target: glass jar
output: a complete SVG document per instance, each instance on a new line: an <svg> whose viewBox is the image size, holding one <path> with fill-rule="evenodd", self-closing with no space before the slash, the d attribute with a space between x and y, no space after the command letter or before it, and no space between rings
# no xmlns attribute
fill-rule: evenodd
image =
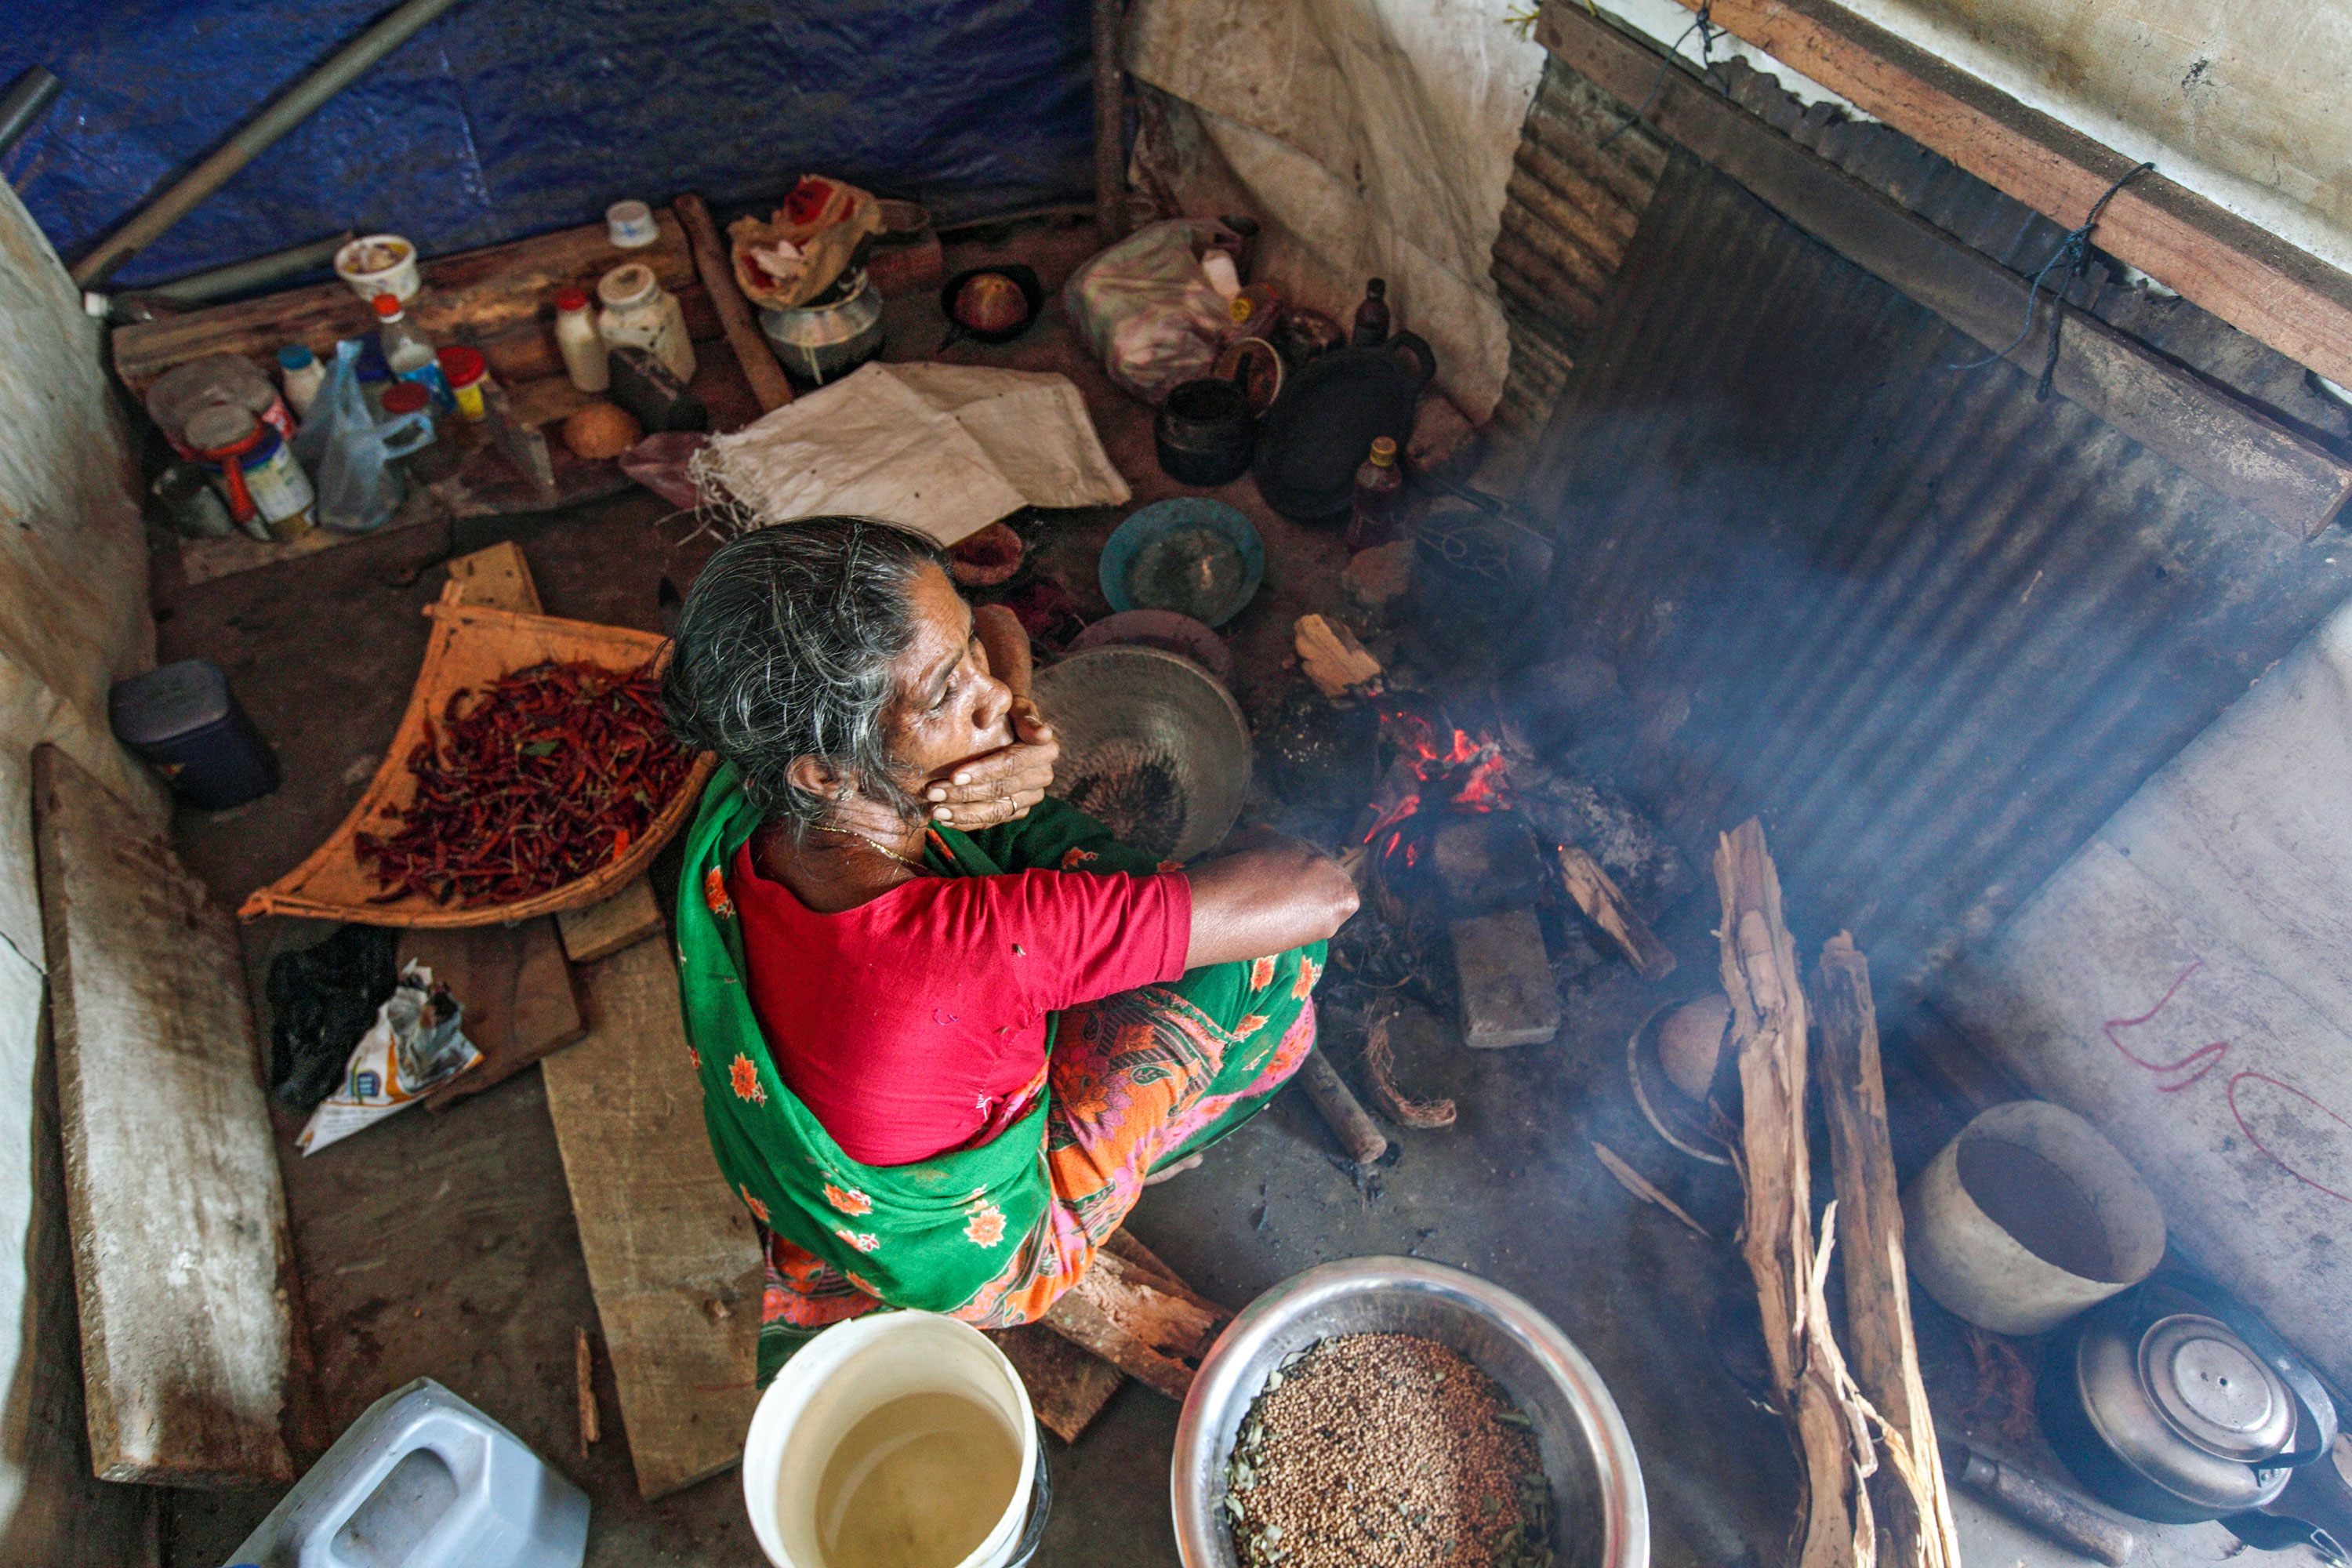
<svg viewBox="0 0 2352 1568"><path fill-rule="evenodd" d="M642 263L631 263L608 271L599 282L598 294L604 308L598 321L598 332L609 348L638 347L653 354L683 383L691 384L698 364L678 300L661 287L652 268Z"/></svg>

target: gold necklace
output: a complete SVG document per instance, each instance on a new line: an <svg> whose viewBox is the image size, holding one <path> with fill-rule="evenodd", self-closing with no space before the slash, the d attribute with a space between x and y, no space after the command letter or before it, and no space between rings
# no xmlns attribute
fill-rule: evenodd
<svg viewBox="0 0 2352 1568"><path fill-rule="evenodd" d="M899 854L879 841L862 833L822 825L810 825L811 830L858 839L889 858L922 875L929 875L927 868L919 862Z"/></svg>

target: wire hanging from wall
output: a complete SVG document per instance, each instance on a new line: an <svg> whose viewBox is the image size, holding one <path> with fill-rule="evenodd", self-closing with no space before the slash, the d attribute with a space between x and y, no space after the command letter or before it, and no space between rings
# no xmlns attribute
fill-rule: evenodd
<svg viewBox="0 0 2352 1568"><path fill-rule="evenodd" d="M1711 22L1711 0L1704 0L1692 25L1678 36L1661 60L1658 74L1650 91L1631 120L1626 121L1602 139L1596 149L1605 149L1627 131L1644 121L1662 92L1668 72L1685 41L1694 30L1700 34L1700 63L1702 79L1712 80L1719 90L1728 94L1728 88L1712 62L1711 50L1719 30Z"/></svg>
<svg viewBox="0 0 2352 1568"><path fill-rule="evenodd" d="M2143 162L2116 180L2093 205L2083 225L2069 232L2034 276L2030 286L2024 324L2013 342L1977 361L1948 365L1948 370L1972 372L2004 359L2028 340L2032 332L2039 297L2045 279L2053 269L2064 269L2065 276L2053 292L2054 316L2050 341L2036 394L2037 402L2046 402L2051 395L2068 294L2086 276L2092 253L2089 239L2109 202L2133 179L2156 168L2153 162Z"/></svg>

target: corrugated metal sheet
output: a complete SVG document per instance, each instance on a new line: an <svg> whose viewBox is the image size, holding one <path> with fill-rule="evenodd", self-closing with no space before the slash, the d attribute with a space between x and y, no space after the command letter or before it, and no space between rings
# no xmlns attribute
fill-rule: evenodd
<svg viewBox="0 0 2352 1568"><path fill-rule="evenodd" d="M1897 1007L1946 961L2002 920L2158 767L2352 590L2352 554L2335 530L2305 548L2063 400L2035 403L2032 378L2004 363L1958 373L1983 351L1924 309L1810 239L1723 176L1675 153L1601 309L1585 334L1522 494L1557 534L1550 653L1601 652L1654 716L1689 713L1664 743L1634 756L1630 784L1694 847L1752 811L1763 814L1801 938L1852 928ZM1981 246L2000 224L2038 261L2032 227L1876 136L1841 131L1886 174L1926 174L1906 200Z"/></svg>
<svg viewBox="0 0 2352 1568"><path fill-rule="evenodd" d="M1666 145L1644 126L1626 126L1627 111L1590 81L1555 58L1549 60L1526 120L1490 267L1509 323L1511 367L1494 417L1507 434L1530 443L1542 432L1666 164Z"/></svg>

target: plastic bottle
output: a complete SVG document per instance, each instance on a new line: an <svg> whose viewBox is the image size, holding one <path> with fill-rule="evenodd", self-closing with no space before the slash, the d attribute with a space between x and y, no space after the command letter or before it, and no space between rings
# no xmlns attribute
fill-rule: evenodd
<svg viewBox="0 0 2352 1568"><path fill-rule="evenodd" d="M607 347L591 314L586 292L577 288L564 288L556 294L555 338L568 375L575 388L585 393L605 392L610 383Z"/></svg>
<svg viewBox="0 0 2352 1568"><path fill-rule="evenodd" d="M1396 518L1405 480L1396 465L1397 447L1392 439L1383 436L1373 440L1367 459L1359 468L1354 479L1352 512L1345 541L1349 551L1362 551L1391 542L1396 538Z"/></svg>
<svg viewBox="0 0 2352 1568"><path fill-rule="evenodd" d="M226 404L204 408L189 421L185 436L206 468L217 472L233 519L252 536L266 541L289 541L308 532L315 524L315 493L310 479L276 429L259 422L248 410Z"/></svg>
<svg viewBox="0 0 2352 1568"><path fill-rule="evenodd" d="M1391 321L1390 307L1385 298L1385 281L1378 277L1368 281L1365 298L1355 312L1350 344L1357 347L1375 347L1386 342L1391 333Z"/></svg>
<svg viewBox="0 0 2352 1568"><path fill-rule="evenodd" d="M288 344L279 349L277 354L285 400L298 418L307 417L313 400L325 379L325 372L311 350L302 344Z"/></svg>
<svg viewBox="0 0 2352 1568"><path fill-rule="evenodd" d="M652 353L683 383L691 384L698 363L678 301L661 287L653 268L642 263L631 263L610 270L600 280L597 292L604 308L598 320L598 331L609 348L640 347Z"/></svg>
<svg viewBox="0 0 2352 1568"><path fill-rule="evenodd" d="M458 416L469 422L480 422L487 417L486 394L495 384L488 374L486 358L480 351L468 345L457 344L437 350L436 357L445 381L451 392Z"/></svg>
<svg viewBox="0 0 2352 1568"><path fill-rule="evenodd" d="M455 399L448 387L437 360L435 345L423 331L406 320L401 301L388 293L376 296L373 304L379 320L379 340L386 365L396 379L415 382L425 387L437 405L446 410L455 407Z"/></svg>

